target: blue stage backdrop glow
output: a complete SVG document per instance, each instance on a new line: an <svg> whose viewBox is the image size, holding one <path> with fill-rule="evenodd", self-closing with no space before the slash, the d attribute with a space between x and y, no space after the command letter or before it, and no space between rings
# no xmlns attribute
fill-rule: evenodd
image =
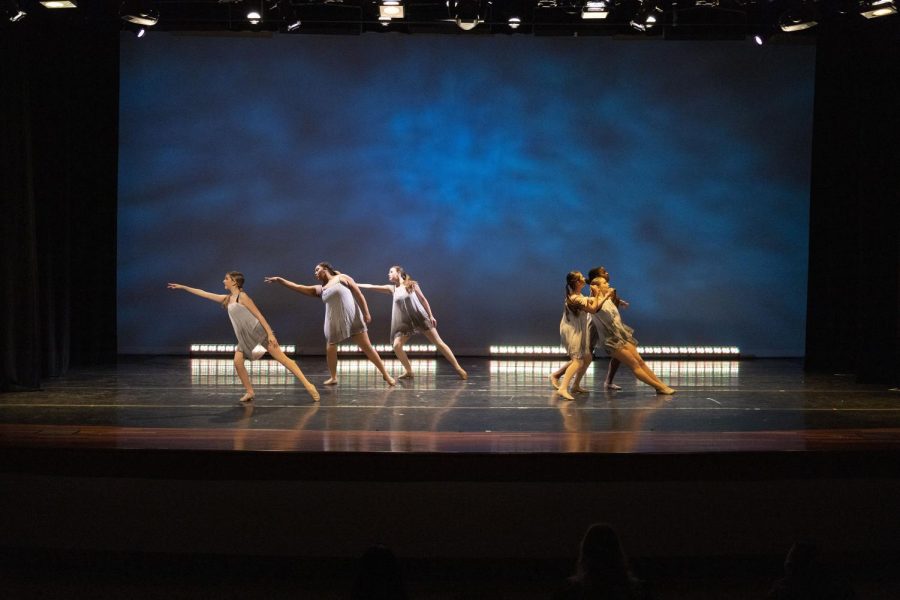
<svg viewBox="0 0 900 600"><path fill-rule="evenodd" d="M623 42L609 39L506 36L278 36L268 39L155 34L140 40L125 34L121 41L120 149L118 244L118 348L125 353L187 352L190 342L233 342L228 315L212 302L165 288L170 280L221 293L224 272L237 269L247 275L246 287L283 341L305 352L324 351L322 301L262 283L267 274L311 284L314 264L325 259L360 282L385 283L389 266L402 264L420 283L435 312L441 334L458 353L484 352L490 344L557 344L566 272L605 265L614 285L632 305L622 314L643 344L732 345L759 356L798 356L804 348L814 48L802 46L764 46L738 42ZM390 298L369 292L372 342L388 343Z"/></svg>

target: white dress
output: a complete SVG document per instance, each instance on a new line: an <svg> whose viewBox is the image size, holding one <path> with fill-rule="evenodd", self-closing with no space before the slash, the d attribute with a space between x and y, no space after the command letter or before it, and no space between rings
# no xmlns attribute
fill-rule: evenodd
<svg viewBox="0 0 900 600"><path fill-rule="evenodd" d="M255 360L261 357L266 351L268 336L264 328L257 318L243 305L238 302L240 296L239 292L235 302L228 304L227 309L237 340L238 348L248 360Z"/></svg>
<svg viewBox="0 0 900 600"><path fill-rule="evenodd" d="M638 341L633 337L634 330L623 323L618 308L611 299L607 298L603 302L597 312L591 315L591 321L603 340L603 344L607 353L611 355L613 351L629 343L637 347Z"/></svg>
<svg viewBox="0 0 900 600"><path fill-rule="evenodd" d="M324 327L324 333L328 344L337 344L352 336L367 330L360 307L356 302L350 289L338 281L326 287L317 284L317 292L321 297L326 307Z"/></svg>
<svg viewBox="0 0 900 600"><path fill-rule="evenodd" d="M393 294L390 337L392 342L398 335L407 336L432 328L432 324L426 310L419 300L415 292L409 293L403 284L395 287Z"/></svg>
<svg viewBox="0 0 900 600"><path fill-rule="evenodd" d="M564 306L564 310L560 324L560 330L561 344L566 350L570 358L574 359L583 357L589 351L588 313L576 307L570 307L567 302ZM580 295L569 296L577 303L583 305L588 299Z"/></svg>

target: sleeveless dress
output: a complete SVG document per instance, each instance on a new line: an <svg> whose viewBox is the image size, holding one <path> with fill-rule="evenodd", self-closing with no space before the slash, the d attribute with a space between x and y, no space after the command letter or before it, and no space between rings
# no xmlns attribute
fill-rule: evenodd
<svg viewBox="0 0 900 600"><path fill-rule="evenodd" d="M403 284L395 287L393 294L393 302L391 320L390 338L392 342L398 335L407 336L432 328L432 324L425 309L414 291L411 295Z"/></svg>
<svg viewBox="0 0 900 600"><path fill-rule="evenodd" d="M324 333L328 344L337 344L356 334L367 331L361 309L356 302L350 289L341 283L337 283L327 287L316 285L317 292L321 297L326 307L324 327Z"/></svg>
<svg viewBox="0 0 900 600"><path fill-rule="evenodd" d="M570 358L580 358L590 351L589 346L588 317L587 313L581 310L573 310L564 304L564 310L560 325L560 330L561 344L567 351Z"/></svg>
<svg viewBox="0 0 900 600"><path fill-rule="evenodd" d="M227 306L229 317L232 323L237 340L238 348L248 360L258 360L267 350L267 334L264 328L257 318L244 306L239 304L240 292L235 301Z"/></svg>
<svg viewBox="0 0 900 600"><path fill-rule="evenodd" d="M611 355L613 351L629 343L638 346L638 342L633 336L634 330L623 323L618 308L612 300L607 298L596 313L590 315L593 325L604 339L604 347L607 353Z"/></svg>

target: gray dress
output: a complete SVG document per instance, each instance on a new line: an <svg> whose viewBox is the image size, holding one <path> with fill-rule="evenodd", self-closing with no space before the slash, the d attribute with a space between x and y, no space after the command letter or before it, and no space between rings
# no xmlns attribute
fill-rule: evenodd
<svg viewBox="0 0 900 600"><path fill-rule="evenodd" d="M398 336L410 336L416 333L432 328L432 323L425 309L419 300L415 292L409 293L404 285L395 286L393 294L393 300L390 335L392 341Z"/></svg>
<svg viewBox="0 0 900 600"><path fill-rule="evenodd" d="M565 304L563 315L560 324L560 330L561 344L566 350L571 359L581 358L586 354L590 352L589 345L588 318L587 313L579 309L574 309Z"/></svg>
<svg viewBox="0 0 900 600"><path fill-rule="evenodd" d="M337 283L326 287L317 284L317 293L321 296L326 308L324 327L325 336L328 344L337 344L356 334L367 331L361 309L356 302L350 289L341 283Z"/></svg>
<svg viewBox="0 0 900 600"><path fill-rule="evenodd" d="M628 343L638 346L638 342L633 336L634 330L623 323L618 308L612 300L607 298L596 313L590 315L594 326L604 340L603 345L609 355L615 350L622 347Z"/></svg>
<svg viewBox="0 0 900 600"><path fill-rule="evenodd" d="M237 301L241 297L239 292L235 302L228 304L227 309L237 340L237 346L247 359L252 360L260 358L266 351L268 337L264 328L257 318L244 306Z"/></svg>

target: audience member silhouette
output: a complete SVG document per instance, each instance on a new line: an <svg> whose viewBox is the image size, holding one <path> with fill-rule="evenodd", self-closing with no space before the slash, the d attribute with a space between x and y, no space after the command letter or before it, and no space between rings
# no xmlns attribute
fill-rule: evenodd
<svg viewBox="0 0 900 600"><path fill-rule="evenodd" d="M351 600L404 600L408 599L403 582L399 564L393 552L388 548L382 545L375 545L368 548L360 559L358 572L354 582L351 594Z"/></svg>
<svg viewBox="0 0 900 600"><path fill-rule="evenodd" d="M609 524L597 523L589 527L582 540L575 574L567 580L566 585L552 597L556 600L594 599L601 600L643 600L651 598L642 582L633 575L626 555L614 529Z"/></svg>
<svg viewBox="0 0 900 600"><path fill-rule="evenodd" d="M848 583L832 572L826 571L816 560L817 548L810 542L795 542L789 550L784 563L784 577L776 581L769 592L767 597L774 600L849 600L855 597L853 590Z"/></svg>

